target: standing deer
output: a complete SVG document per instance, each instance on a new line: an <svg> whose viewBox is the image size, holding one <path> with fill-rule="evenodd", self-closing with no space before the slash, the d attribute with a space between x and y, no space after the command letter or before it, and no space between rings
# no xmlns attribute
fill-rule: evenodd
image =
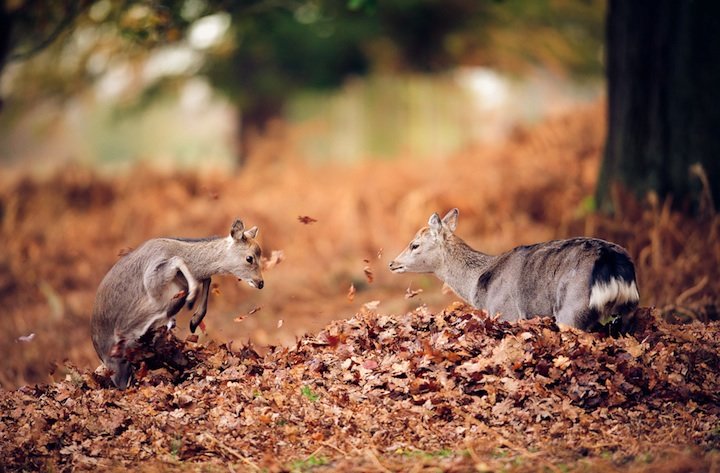
<svg viewBox="0 0 720 473"><path fill-rule="evenodd" d="M207 312L208 296L212 276L218 274L230 274L258 289L263 289L264 283L260 268L261 249L255 240L258 230L256 226L245 231L242 220L235 220L227 238L215 237L200 239L160 238L149 240L117 262L106 275L99 285L93 310L91 329L93 344L97 353L107 368L112 372L111 377L116 387L124 389L128 386L133 371L127 356L143 335L164 325L172 329L175 325L175 316L186 303L190 310L197 301L197 307L190 321L190 330L194 333Z"/></svg>
<svg viewBox="0 0 720 473"><path fill-rule="evenodd" d="M429 226L420 229L408 246L389 266L392 272L433 273L450 287L460 297L477 308L487 309L491 315L499 313L503 319L511 321L539 316L553 316L557 322L587 331L599 330L610 321L623 333L631 328L632 314L639 301L634 266L626 250L615 244L595 238L573 238L517 247L503 254L492 256L476 251L454 234L459 214L458 209L452 209L442 220L436 212L429 219Z"/></svg>

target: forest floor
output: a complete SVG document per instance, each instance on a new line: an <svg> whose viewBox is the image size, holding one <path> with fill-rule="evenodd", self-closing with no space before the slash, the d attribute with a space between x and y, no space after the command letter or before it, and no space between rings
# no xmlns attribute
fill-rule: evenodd
<svg viewBox="0 0 720 473"><path fill-rule="evenodd" d="M651 196L639 203L617 192L615 217L594 215L591 201L605 132L603 106L597 104L514 132L506 142L467 149L446 160L405 158L348 165L312 165L293 152L298 131L276 126L247 165L235 175L164 172L142 168L111 175L73 166L42 177L15 172L0 176L0 293L5 325L0 337L0 453L2 470L128 469L150 471L338 470L361 471L720 471L719 349L720 265L720 218L709 211L693 219ZM460 207L458 234L476 248L494 254L522 244L582 234L609 239L626 247L636 262L642 301L642 326L633 336L614 339L560 328L545 318L510 325L461 305L429 275L392 275L385 267L431 215ZM235 216L260 228L259 238L268 261L264 290L258 291L229 278L215 278L204 333L190 337L185 313L179 315L175 336L160 335L154 351L165 355L126 392L107 388L107 380L92 372L99 363L90 343L89 321L96 285L120 256L153 235L196 237L225 234Z"/></svg>

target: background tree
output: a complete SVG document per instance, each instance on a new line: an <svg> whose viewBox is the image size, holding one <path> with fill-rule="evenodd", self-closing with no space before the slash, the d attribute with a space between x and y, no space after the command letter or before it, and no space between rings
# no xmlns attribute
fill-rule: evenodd
<svg viewBox="0 0 720 473"><path fill-rule="evenodd" d="M679 2L674 0L642 1L610 0L607 23L608 136L598 187L597 197L600 208L609 212L613 206L613 187L623 187L642 197L652 190L661 198L672 196L676 205L681 206L698 201L702 186L695 164L699 163L710 185L715 209L720 203L720 22L720 4L707 0Z"/></svg>
<svg viewBox="0 0 720 473"><path fill-rule="evenodd" d="M327 89L339 86L348 76L379 72L402 73L406 72L437 73L459 66L476 65L493 67L508 73L521 73L538 64L562 73L600 74L599 52L602 36L603 3L599 0L579 2L572 0L509 0L501 3L491 0L358 0L286 0L282 1L254 0L231 2L224 0L167 0L159 2L142 0L82 0L65 9L64 2L44 2L40 0L17 0L9 10L5 1L0 16L11 23L6 58L28 57L28 51L42 51L42 61L29 61L20 88L34 100L51 94L64 97L100 78L90 65L94 51L102 47L106 56L140 58L154 47L185 40L195 21L215 13L227 13L232 20L230 40L224 47L203 51L206 66L199 72L208 76L215 87L238 105L241 126L239 150L248 144L247 132L262 128L269 119L281 115L285 104L298 92L309 89ZM171 79L153 85L135 101L145 103L175 81ZM93 29L97 37L79 47L74 33ZM72 56L72 71L63 59Z"/></svg>

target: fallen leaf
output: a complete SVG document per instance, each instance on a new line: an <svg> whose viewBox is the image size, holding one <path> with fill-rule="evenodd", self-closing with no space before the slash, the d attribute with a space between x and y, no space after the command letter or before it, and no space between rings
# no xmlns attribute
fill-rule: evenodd
<svg viewBox="0 0 720 473"><path fill-rule="evenodd" d="M141 362L140 367L134 374L135 378L139 380L142 379L147 376L148 370L147 364L145 362Z"/></svg>
<svg viewBox="0 0 720 473"><path fill-rule="evenodd" d="M221 292L217 283L213 283L211 287L212 294L217 296L221 294Z"/></svg>
<svg viewBox="0 0 720 473"><path fill-rule="evenodd" d="M380 248L377 254L377 258L380 259L382 258L383 252L383 248Z"/></svg>
<svg viewBox="0 0 720 473"><path fill-rule="evenodd" d="M204 334L206 334L206 323L205 325L204 321L201 321L199 325L199 327L203 333Z"/></svg>
<svg viewBox="0 0 720 473"><path fill-rule="evenodd" d="M279 319L277 323L277 327L278 329L282 327L284 322L283 323L283 319Z"/></svg>
<svg viewBox="0 0 720 473"><path fill-rule="evenodd" d="M307 216L299 216L298 219L300 222L307 225L312 223L317 222L317 220L311 217Z"/></svg>
<svg viewBox="0 0 720 473"><path fill-rule="evenodd" d="M241 322L247 317L244 315L239 315L233 319L235 323L236 322Z"/></svg>
<svg viewBox="0 0 720 473"><path fill-rule="evenodd" d="M356 288L355 290L354 284L351 283L347 295L347 299L351 302L353 301L356 293Z"/></svg>
<svg viewBox="0 0 720 473"><path fill-rule="evenodd" d="M263 308L260 306L255 306L249 311L247 315L251 315L261 310Z"/></svg>
<svg viewBox="0 0 720 473"><path fill-rule="evenodd" d="M365 360L362 364L363 368L367 369L368 370L372 370L376 369L379 365L377 361L370 359L369 360Z"/></svg>
<svg viewBox="0 0 720 473"><path fill-rule="evenodd" d="M553 364L555 367L564 370L570 366L571 362L571 360L567 357L563 355L559 355L558 357L554 359Z"/></svg>

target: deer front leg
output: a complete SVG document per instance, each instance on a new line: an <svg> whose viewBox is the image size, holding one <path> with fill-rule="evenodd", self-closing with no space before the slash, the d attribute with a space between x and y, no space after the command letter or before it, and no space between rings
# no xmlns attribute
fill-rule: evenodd
<svg viewBox="0 0 720 473"><path fill-rule="evenodd" d="M202 287L199 297L198 301L198 306L192 317L190 321L190 329L193 334L196 329L200 324L206 315L208 303L209 295L209 291L211 284L211 278L208 278L201 281Z"/></svg>

